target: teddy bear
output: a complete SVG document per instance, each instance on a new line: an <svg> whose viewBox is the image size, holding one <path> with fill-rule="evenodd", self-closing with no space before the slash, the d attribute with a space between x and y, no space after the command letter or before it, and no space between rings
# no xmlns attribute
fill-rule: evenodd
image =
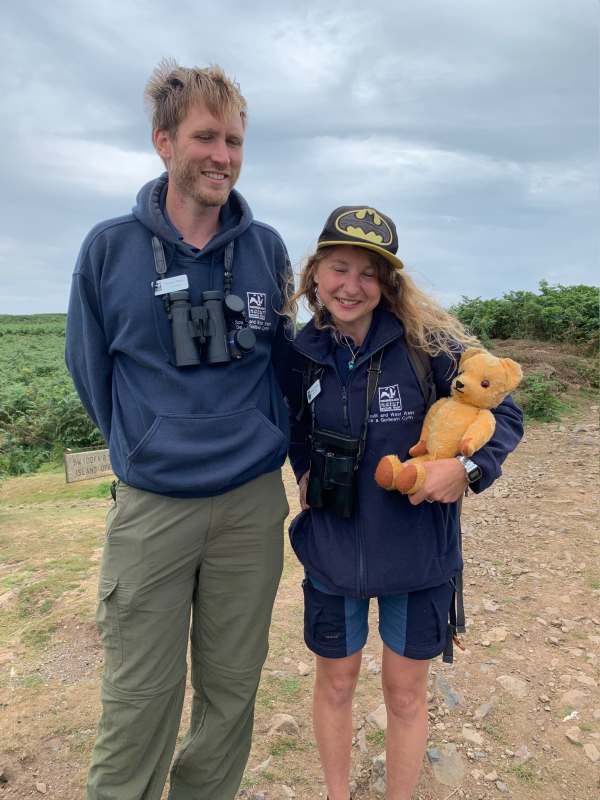
<svg viewBox="0 0 600 800"><path fill-rule="evenodd" d="M520 365L509 358L499 358L482 349L473 347L465 350L461 355L458 372L451 385L451 396L442 398L434 403L425 416L419 442L409 449L410 459L402 463L396 455L387 455L380 460L375 473L375 479L379 486L387 490L395 489L404 494L414 494L423 486L426 476L424 462L453 457L460 454L469 457L489 441L495 431L495 419L490 409L497 407L507 395L517 387L523 377Z"/></svg>

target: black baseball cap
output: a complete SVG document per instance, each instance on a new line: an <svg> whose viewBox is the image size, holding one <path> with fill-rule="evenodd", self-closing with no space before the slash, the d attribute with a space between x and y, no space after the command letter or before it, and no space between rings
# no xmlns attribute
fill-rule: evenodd
<svg viewBox="0 0 600 800"><path fill-rule="evenodd" d="M398 247L398 240L395 224L389 217L369 206L343 206L335 209L328 218L318 240L317 249L329 246L348 245L360 247L371 250L382 256L397 269L401 269L405 266L396 255Z"/></svg>

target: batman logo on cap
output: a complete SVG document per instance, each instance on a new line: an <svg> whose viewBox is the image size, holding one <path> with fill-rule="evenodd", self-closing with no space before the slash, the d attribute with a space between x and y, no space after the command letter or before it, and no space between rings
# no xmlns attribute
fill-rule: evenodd
<svg viewBox="0 0 600 800"><path fill-rule="evenodd" d="M346 235L384 246L389 246L393 240L393 234L387 222L373 208L362 208L344 212L335 219L335 226L338 231Z"/></svg>

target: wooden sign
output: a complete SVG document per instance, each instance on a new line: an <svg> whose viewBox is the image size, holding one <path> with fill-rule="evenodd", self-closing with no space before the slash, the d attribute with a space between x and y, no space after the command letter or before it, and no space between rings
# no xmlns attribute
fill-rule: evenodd
<svg viewBox="0 0 600 800"><path fill-rule="evenodd" d="M90 479L113 474L109 458L109 453L108 449L99 449L89 448L84 450L75 452L68 450L64 452L64 460L66 479L67 483Z"/></svg>

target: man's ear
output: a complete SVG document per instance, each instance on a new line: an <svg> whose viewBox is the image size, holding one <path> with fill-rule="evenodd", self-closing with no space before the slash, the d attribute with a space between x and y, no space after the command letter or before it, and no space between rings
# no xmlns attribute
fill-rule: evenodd
<svg viewBox="0 0 600 800"><path fill-rule="evenodd" d="M158 155L162 158L165 163L172 157L172 140L167 130L161 129L153 130L152 137L153 144Z"/></svg>

